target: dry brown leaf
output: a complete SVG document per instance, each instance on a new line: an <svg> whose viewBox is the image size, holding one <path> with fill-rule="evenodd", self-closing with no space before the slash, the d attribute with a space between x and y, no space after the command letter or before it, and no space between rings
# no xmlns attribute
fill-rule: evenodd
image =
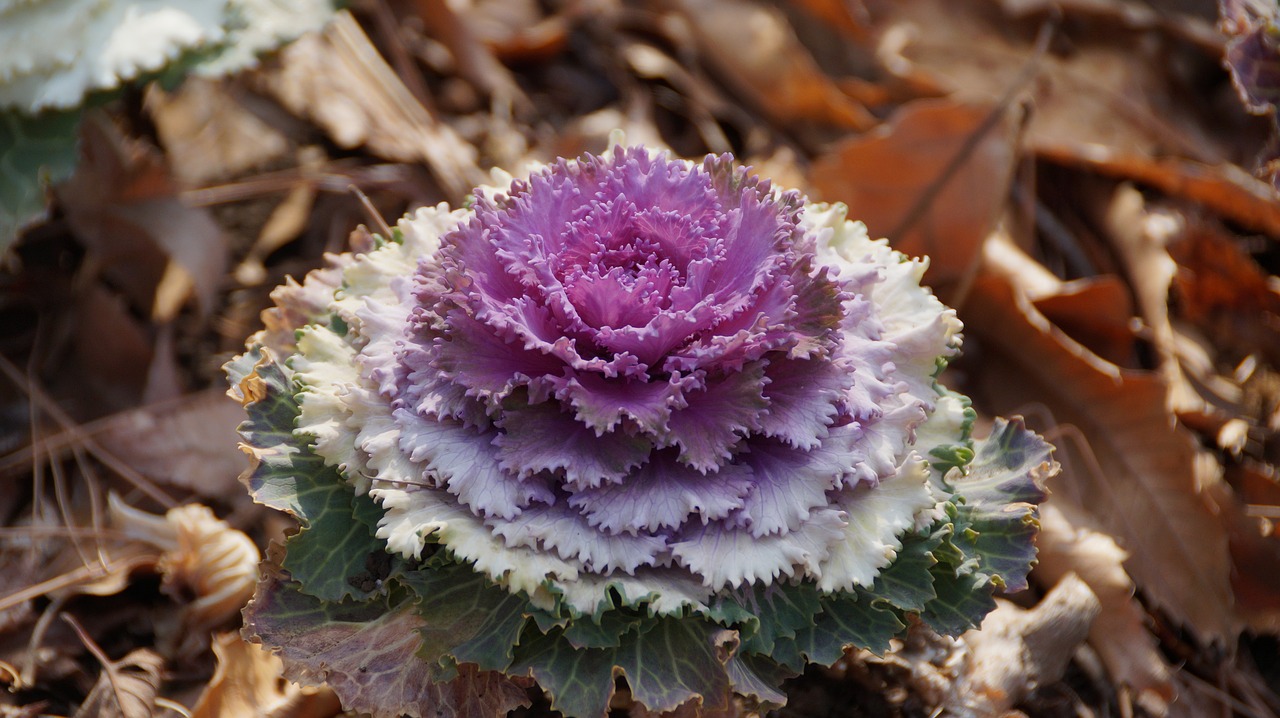
<svg viewBox="0 0 1280 718"><path fill-rule="evenodd" d="M1131 366L1135 311L1131 289L1120 276L1113 274L1097 275L1069 281L1061 279L1019 245L1009 232L1007 225L1003 224L981 244L981 265L983 272L1004 278L1055 326L1096 354L1119 366ZM1115 354L1120 359L1113 359L1107 352Z"/></svg>
<svg viewBox="0 0 1280 718"><path fill-rule="evenodd" d="M342 10L321 34L305 36L281 52L280 68L260 75L267 88L293 113L316 121L340 147L351 148L365 146L379 156L402 162L425 162L452 197L459 198L485 179L475 163L477 150L449 127L437 121L395 74L350 14Z"/></svg>
<svg viewBox="0 0 1280 718"><path fill-rule="evenodd" d="M729 104L710 81L652 45L639 42L626 42L621 49L621 54L636 74L643 78L664 80L681 93L686 99L690 123L696 128L702 140L712 152L726 152L731 150L731 145L715 117L727 113ZM629 142L645 143L643 138L632 139L629 131L627 137ZM659 136L657 147L665 146Z"/></svg>
<svg viewBox="0 0 1280 718"><path fill-rule="evenodd" d="M127 588L134 573L154 566L159 555L153 548L136 544L126 544L121 546L103 547L87 562L81 560L69 548L62 550L45 569L52 576L31 588L40 590L38 595L57 596L83 595L106 596L115 595Z"/></svg>
<svg viewBox="0 0 1280 718"><path fill-rule="evenodd" d="M182 302L192 295L203 312L211 309L228 260L227 238L207 210L184 205L161 157L154 150L126 137L102 115L91 115L83 125L82 159L73 176L57 191L73 230L92 252L103 273L125 292L135 307L149 311L157 321L173 318ZM179 275L173 281L186 281L187 293L176 296L157 292L167 273Z"/></svg>
<svg viewBox="0 0 1280 718"><path fill-rule="evenodd" d="M477 35L499 59L509 62L545 60L560 52L566 44L569 29L566 16L575 12L591 12L590 7L566 7L563 14L543 15L538 3L531 0L472 0L464 16Z"/></svg>
<svg viewBox="0 0 1280 718"><path fill-rule="evenodd" d="M1230 550L1236 568L1230 576L1239 612L1252 630L1272 634L1280 632L1280 538L1275 529L1275 523L1280 517L1280 487L1275 478L1275 469L1271 467L1272 476L1262 476L1252 461L1228 468L1234 492L1224 484L1213 487L1218 502L1226 507L1224 513L1230 535Z"/></svg>
<svg viewBox="0 0 1280 718"><path fill-rule="evenodd" d="M1172 155L1214 164L1255 151L1266 138L1266 125L1248 117L1238 106L1222 105L1209 124L1198 113L1204 103L1186 102L1187 84L1200 80L1191 68L1201 69L1204 73L1221 72L1219 55L1173 44L1141 28L1074 26L1059 25L1054 31L1070 52L1052 52L1037 56L1035 23L1013 24L998 3L954 2L947 0L901 0L884 4L883 38L908 38L899 54L913 71L930 73L959 100L991 102L1019 84L1019 76L1028 66L1035 69L1035 79L1027 86L1035 107L1027 128L1027 145L1040 153L1054 148L1119 150L1144 159ZM1173 65L1169 56L1176 56L1183 65ZM903 71L891 65L888 69L896 73Z"/></svg>
<svg viewBox="0 0 1280 718"><path fill-rule="evenodd" d="M1017 19L1033 16L1064 15L1071 19L1080 19L1111 27L1124 27L1137 30L1159 29L1175 37L1179 37L1201 47L1207 52L1222 52L1224 39L1209 19L1188 14L1197 11L1212 18L1214 9L1207 3L1183 3L1181 8L1154 5L1138 0L1000 0L1000 4L1008 14Z"/></svg>
<svg viewBox="0 0 1280 718"><path fill-rule="evenodd" d="M48 702L41 701L41 702L18 706L13 706L0 704L0 715L4 718L40 718L47 715ZM0 675L9 670L8 666L0 666Z"/></svg>
<svg viewBox="0 0 1280 718"><path fill-rule="evenodd" d="M111 447L113 453L143 475L157 482L189 489L211 498L234 496L239 488L238 476L243 467L243 456L236 447L239 439L236 428L243 419L243 409L219 390L209 390L201 393L190 394L158 406L141 408L112 417L95 428L94 434L100 443Z"/></svg>
<svg viewBox="0 0 1280 718"><path fill-rule="evenodd" d="M1102 609L1089 631L1089 642L1098 654L1115 682L1129 687L1146 710L1155 715L1165 715L1174 696L1168 668L1158 648L1158 643L1145 624L1146 612L1134 598L1134 586L1122 564L1129 556L1111 537L1092 528L1082 509L1074 505L1061 493L1041 505L1036 574L1043 583L1055 585L1069 574L1075 574L1088 585L1098 599Z"/></svg>
<svg viewBox="0 0 1280 718"><path fill-rule="evenodd" d="M1180 266L1174 284L1178 298L1179 315L1196 326L1218 350L1216 359L1233 364L1251 353L1258 353L1272 366L1280 366L1280 292L1276 291L1274 281L1242 247L1240 242L1205 224L1191 225L1185 238L1169 249Z"/></svg>
<svg viewBox="0 0 1280 718"><path fill-rule="evenodd" d="M457 74L500 104L513 104L524 112L532 107L529 99L520 88L512 72L498 60L491 47L509 43L513 46L521 44L517 38L527 29L535 27L542 18L536 3L519 0L503 0L499 2L468 2L469 7L454 9L460 4L437 0L416 0L419 14L429 32L437 37L453 56Z"/></svg>
<svg viewBox="0 0 1280 718"><path fill-rule="evenodd" d="M1192 382L1202 397L1220 411L1216 414L1189 414L1178 417L1192 428L1203 434L1215 434L1223 429L1236 415L1248 413L1245 392L1239 382L1239 378L1222 374L1218 364L1226 353L1223 346L1215 343L1206 337L1198 328L1183 320L1173 322L1176 354L1183 372Z"/></svg>
<svg viewBox="0 0 1280 718"><path fill-rule="evenodd" d="M1031 302L1045 301L1068 291L1067 283L1049 270L1037 260L1029 255L1016 241L1005 226L1001 226L981 243L982 265L1003 276L1017 277L1018 288Z"/></svg>
<svg viewBox="0 0 1280 718"><path fill-rule="evenodd" d="M0 610L32 599L46 597L58 601L79 595L111 596L125 589L136 571L153 566L160 555L155 548L134 542L113 531L101 508L92 477L83 473L73 474L69 482L58 460L48 464L48 476L37 480L44 488L28 513L16 521L11 534L3 541L3 565L13 567L15 580L0 600Z"/></svg>
<svg viewBox="0 0 1280 718"><path fill-rule="evenodd" d="M188 504L170 510L162 517L129 506L113 495L110 502L113 526L135 540L149 544L162 550L156 565L162 575L164 589L176 598L191 597L184 605L179 633L173 637L180 654L195 650L207 643L210 630L236 617L252 595L257 581L257 566L261 558L256 546L248 536L217 519L209 508L199 504Z"/></svg>
<svg viewBox="0 0 1280 718"><path fill-rule="evenodd" d="M6 592L0 599L0 612L24 605L28 601L44 597L56 599L77 595L109 596L117 594L128 586L130 578L135 571L154 565L158 555L154 549L136 544L116 545L94 545L92 555L82 556L69 545L45 540L39 543L44 552L35 554L47 560L18 575L12 585L3 585ZM30 551L24 556L18 552L22 549L9 549L2 554L13 566L22 566L20 562L30 558ZM34 529L32 535L38 538L46 534Z"/></svg>
<svg viewBox="0 0 1280 718"><path fill-rule="evenodd" d="M1193 438L1176 424L1165 408L1166 388L1158 376L1148 372L1125 370L1099 358L1056 328L1005 278L989 275L978 280L961 314L969 333L981 338L982 365L975 391L992 411L1003 415L1027 410L1028 401L1045 404L1059 426L1075 426L1087 445L1087 451L1072 440L1058 442L1064 471L1055 488L1088 508L1090 516L1133 556L1125 566L1151 601L1178 621L1212 641L1233 637L1238 624L1233 608L1226 529L1211 502L1201 491Z"/></svg>
<svg viewBox="0 0 1280 718"><path fill-rule="evenodd" d="M311 176L322 174L327 160L321 148L308 146L298 152L299 176L282 201L277 205L259 231L255 242L240 264L234 271L234 276L239 283L246 286L258 285L265 281L268 273L264 262L269 255L297 238L306 228L311 219L312 213L319 190Z"/></svg>
<svg viewBox="0 0 1280 718"><path fill-rule="evenodd" d="M151 718L155 715L156 699L164 668L164 659L154 651L145 648L133 650L118 661L110 661L93 646L89 648L101 661L103 669L90 693L76 713L74 718ZM77 625L77 631L82 633L82 638L86 638Z"/></svg>
<svg viewBox="0 0 1280 718"><path fill-rule="evenodd" d="M980 628L965 633L960 640L969 652L945 703L947 715L957 718L990 718L1003 715L1038 687L1060 680L1076 648L1083 642L1100 610L1099 602L1086 584L1077 577L1068 574L1032 609L1024 609L1008 601L997 600L997 607L984 619Z"/></svg>
<svg viewBox="0 0 1280 718"><path fill-rule="evenodd" d="M780 125L810 124L827 125L848 130L865 131L879 122L869 111L840 90L820 69L808 51L799 41L782 12L771 6L752 0L744 2L725 0L674 0L674 4L691 28L704 55L726 82L744 96L755 109Z"/></svg>
<svg viewBox="0 0 1280 718"><path fill-rule="evenodd" d="M1167 244L1183 232L1184 224L1180 216L1148 211L1143 195L1131 185L1122 184L1113 195L1104 220L1136 298L1141 315L1150 331L1150 338L1158 356L1160 372L1168 388L1168 408L1177 414L1206 412L1206 403L1190 385L1183 373L1177 357L1174 332L1169 313L1169 292L1177 267L1167 249Z"/></svg>
<svg viewBox="0 0 1280 718"><path fill-rule="evenodd" d="M796 0L796 4L805 11L833 27L852 40L861 42L870 39L870 29L866 23L865 13L856 13L851 4L842 0Z"/></svg>
<svg viewBox="0 0 1280 718"><path fill-rule="evenodd" d="M75 372L72 376L55 377L54 382L75 381L92 390L89 394L99 402L96 406L77 408L101 411L136 405L146 388L149 368L154 355L154 347L142 323L130 313L124 301L101 284L92 282L74 299L75 310L64 317L69 326L61 327L68 331L70 360Z"/></svg>
<svg viewBox="0 0 1280 718"><path fill-rule="evenodd" d="M1035 300L1034 305L1053 324L1101 358L1120 366L1131 366L1134 359L1134 337L1131 327L1133 312L1129 288L1115 275L1103 275L1064 283L1057 293Z"/></svg>
<svg viewBox="0 0 1280 718"><path fill-rule="evenodd" d="M1267 122L1249 117L1239 105L1213 94L1213 73L1221 73L1221 38L1193 23L1172 20L1160 12L1165 37L1138 25L1104 24L1105 31L1089 32L1090 24L1057 27L1060 43L1071 50L1036 56L1033 25L1012 25L997 3L959 3L946 0L907 0L887 4L882 41L904 45L892 54L902 61L886 65L893 73L915 77L924 73L965 101L988 101L1002 96L1016 84L1024 67L1033 67L1036 74L1027 91L1035 105L1027 129L1027 146L1044 159L1155 187L1166 194L1190 200L1247 227L1280 236L1280 207L1275 189L1230 162L1253 158L1267 140Z"/></svg>
<svg viewBox="0 0 1280 718"><path fill-rule="evenodd" d="M231 177L283 157L289 150L289 143L284 135L241 106L227 89L225 81L199 77L186 78L179 88L170 93L153 84L146 91L145 101L169 160L169 165L179 180L186 186L196 186Z"/></svg>
<svg viewBox="0 0 1280 718"><path fill-rule="evenodd" d="M850 209L849 216L865 222L872 237L885 236L906 228L902 236L888 236L895 248L914 256L927 255L931 258L930 283L944 286L959 279L974 267L981 243L991 232L1005 204L1017 153L1018 122L1009 114L988 105L965 105L943 100L923 100L905 105L887 124L866 135L846 140L815 160L810 175L819 200L844 202ZM1000 113L998 122L983 134L984 124L993 113Z"/></svg>
<svg viewBox="0 0 1280 718"><path fill-rule="evenodd" d="M1173 157L1149 157L1125 147L1110 147L1089 143L1060 140L1056 145L1042 145L1035 148L1040 157L1065 165L1078 167L1103 175L1130 180L1156 189L1169 196L1185 199L1198 204L1215 214L1247 228L1280 237L1280 193L1270 185L1252 176L1237 166L1225 163L1211 163Z"/></svg>
<svg viewBox="0 0 1280 718"><path fill-rule="evenodd" d="M301 686L284 680L281 676L283 668L280 658L259 645L246 642L236 632L216 635L212 648L218 662L214 674L192 710L189 718L327 718L341 713L341 705L331 690L326 687Z"/></svg>

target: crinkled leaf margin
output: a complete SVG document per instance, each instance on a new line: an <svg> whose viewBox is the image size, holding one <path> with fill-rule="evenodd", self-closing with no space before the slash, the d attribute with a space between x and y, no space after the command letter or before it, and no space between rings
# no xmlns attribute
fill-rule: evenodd
<svg viewBox="0 0 1280 718"><path fill-rule="evenodd" d="M293 515L301 524L300 530L286 541L287 552L282 565L308 594L327 602L366 597L403 564L403 559L386 553L385 544L375 536L377 522L383 511L367 496L356 496L337 471L306 447L300 447L292 429L299 410L291 385L280 367L257 349L236 361L254 361L254 369L237 384L250 418L240 426L244 449L255 462L242 478L256 501ZM233 376L244 370L231 369Z"/></svg>
<svg viewBox="0 0 1280 718"><path fill-rule="evenodd" d="M779 683L811 662L832 663L851 647L883 652L916 614L941 633L955 634L977 624L993 607L997 588L1023 586L1035 556L1036 505L1045 497L1043 481L1054 469L1049 445L1017 421L997 421L989 438L969 442L970 409L960 439L932 450L935 471L950 470L943 482L950 493L933 525L902 535L902 547L870 588L823 595L812 583L757 585L717 594L702 613L656 614L646 609L650 598L611 590L594 615L581 615L558 602L553 611L535 607L524 594L510 592L441 551L414 567L400 563L373 582L354 580L369 573L370 557L384 550L372 533L379 509L366 497L357 497L341 474L300 443L293 430L299 408L288 372L258 348L228 364L228 373L250 417L241 429L254 464L244 477L256 501L296 516L304 527L286 543L286 556L268 573L246 615L246 634L280 651L292 679L331 684L348 707L384 716L447 700L459 685L484 686L515 702L515 681L533 678L567 716L605 715L618 675L625 679L633 697L651 710L664 711L695 700L705 707L724 706L735 691L765 708L783 704ZM401 659L394 670L345 653L335 641L351 643L353 653L391 646Z"/></svg>

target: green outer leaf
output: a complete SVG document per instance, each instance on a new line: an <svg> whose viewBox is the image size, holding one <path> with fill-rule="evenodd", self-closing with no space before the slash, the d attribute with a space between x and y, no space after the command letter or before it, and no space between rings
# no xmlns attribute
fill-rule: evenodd
<svg viewBox="0 0 1280 718"><path fill-rule="evenodd" d="M0 111L0 255L4 254L15 240L19 231L29 224L42 218L46 212L45 187L69 177L76 164L78 133L82 109L67 111L49 111L36 116L28 116L12 110Z"/></svg>
<svg viewBox="0 0 1280 718"><path fill-rule="evenodd" d="M959 573L951 566L940 564L933 568L934 588L938 596L927 604L921 616L934 630L943 635L956 636L971 628L977 627L989 612L995 608L994 594L995 586L988 576L978 573Z"/></svg>
<svg viewBox="0 0 1280 718"><path fill-rule="evenodd" d="M739 654L730 658L727 669L735 693L754 698L762 712L766 710L783 707L786 702L786 695L779 689L784 680L799 674L768 657L752 654Z"/></svg>
<svg viewBox="0 0 1280 718"><path fill-rule="evenodd" d="M617 664L625 676L634 698L653 711L669 712L692 698L702 697L704 706L728 706L730 687L724 663L717 654L714 639L719 628L705 621L667 617L659 619L653 629L637 634L635 641L627 641L616 650Z"/></svg>
<svg viewBox="0 0 1280 718"><path fill-rule="evenodd" d="M950 535L930 552L939 563L930 568L936 598L927 602L920 616L934 629L946 635L957 635L980 624L983 618L995 607L994 592L998 587L1013 591L1026 588L1026 576L1035 560L1034 538L1038 529L1036 505L1047 497L1042 482L1057 469L1051 457L1052 447L1036 434L1027 430L1019 417L1011 421L996 418L989 438L975 442L975 455L964 476L954 479L955 501L946 507Z"/></svg>
<svg viewBox="0 0 1280 718"><path fill-rule="evenodd" d="M809 662L801 653L799 645L795 639L780 639L775 642L774 649L769 658L795 674L802 673Z"/></svg>
<svg viewBox="0 0 1280 718"><path fill-rule="evenodd" d="M931 462L931 466L943 475L952 468L962 468L971 462L974 456L973 448L960 444L948 444L931 448L929 453L935 460Z"/></svg>
<svg viewBox="0 0 1280 718"><path fill-rule="evenodd" d="M452 654L456 663L473 663L484 669L505 671L513 661L515 645L529 618L528 601L524 598L496 588L492 589L504 593L501 603L490 609L475 636L453 648Z"/></svg>
<svg viewBox="0 0 1280 718"><path fill-rule="evenodd" d="M980 571L1001 587L1014 591L1026 589L1026 576L1035 560L1036 551L1034 539L1038 529L1038 504L1045 499L1044 481L1055 469L1051 446L1036 434L1026 429L1020 417L1010 421L996 418L990 437L977 443L975 457L966 475L954 481L955 490L962 498L951 542L968 555L979 559Z"/></svg>
<svg viewBox="0 0 1280 718"><path fill-rule="evenodd" d="M579 718L604 715L614 691L614 657L617 649L576 649L566 640L558 629L548 634L543 634L529 627L521 640L512 672L531 675L550 696L552 708L561 711L564 715Z"/></svg>
<svg viewBox="0 0 1280 718"><path fill-rule="evenodd" d="M899 609L912 612L920 612L936 595L930 570L938 561L933 552L940 546L950 530L944 526L925 533L913 533L903 538L903 544L894 561L879 574L870 593Z"/></svg>
<svg viewBox="0 0 1280 718"><path fill-rule="evenodd" d="M767 587L755 584L744 588L727 592L717 598L721 613L727 618L735 618L743 614L750 618L744 621L740 618L724 625L745 624L741 650L750 653L768 654L772 652L776 641L780 638L793 638L797 631L811 625L814 617L821 609L819 591L811 584L775 584ZM728 606L736 607L737 611L729 611Z"/></svg>
<svg viewBox="0 0 1280 718"><path fill-rule="evenodd" d="M447 566L431 567L407 573L402 580L422 599L418 611L424 622L422 629L423 645L418 655L421 659L443 667L445 676L450 674L457 663L474 663L484 670L506 670L512 662L514 647L530 616L530 607L525 597L510 593L488 581L484 575L475 572L465 565L453 564Z"/></svg>
<svg viewBox="0 0 1280 718"><path fill-rule="evenodd" d="M323 600L338 601L353 597L364 598L378 590L378 584L362 589L370 565L381 555L386 555L385 543L376 537L366 521L371 514L375 522L382 511L369 496L352 496L349 488L331 483L326 506L308 522L307 526L287 540L287 553L282 566L302 584L304 591ZM401 566L403 558L389 555L389 565ZM391 572L372 578L384 580Z"/></svg>
<svg viewBox="0 0 1280 718"><path fill-rule="evenodd" d="M725 665L718 655L714 641L719 630L714 624L694 618L656 618L650 630L629 636L616 648L575 649L558 630L545 635L527 629L511 672L528 673L550 694L552 707L571 717L605 716L614 688L613 676L624 675L634 698L654 712L669 711L692 699L702 697L704 706L727 707L730 685Z"/></svg>
<svg viewBox="0 0 1280 718"><path fill-rule="evenodd" d="M383 596L364 602L329 603L302 593L296 583L286 582L278 570L260 583L256 596L245 611L245 636L276 650L284 662L285 678L309 685L329 684L348 710L371 713L376 718L391 718L405 714L419 718L490 718L529 703L523 687L498 673L469 669L448 683L437 683L430 664L415 658L422 642L418 630L423 625L412 599L401 596Z"/></svg>
<svg viewBox="0 0 1280 718"><path fill-rule="evenodd" d="M653 626L647 617L634 611L615 609L602 614L598 623L587 616L569 622L564 632L564 638L577 648L614 648L620 646L623 640L628 638L628 634L647 630Z"/></svg>
<svg viewBox="0 0 1280 718"><path fill-rule="evenodd" d="M971 432L978 415L972 407L970 398L939 384L935 383L934 388L939 395L952 397L959 400L963 406L964 418L960 428L960 435L954 443L946 443L930 448L928 452L933 459L930 466L941 475L945 475L952 467L962 469L972 461L974 454Z"/></svg>
<svg viewBox="0 0 1280 718"><path fill-rule="evenodd" d="M257 400L247 404L249 420L240 426L241 435L253 449L258 462L245 478L255 500L298 517L302 529L287 540L287 554L282 565L307 593L326 601L338 601L354 597L366 597L378 587L375 581L367 591L361 588L371 557L385 553L385 542L375 537L375 528L382 511L369 496L355 496L338 471L309 449L300 447L293 431L299 409L284 371L273 362L258 362L255 369Z"/></svg>
<svg viewBox="0 0 1280 718"><path fill-rule="evenodd" d="M798 650L812 662L829 665L840 659L846 647L865 648L881 655L888 650L890 640L906 627L894 611L885 608L871 595L860 591L858 596L839 594L822 598L822 612L811 627L798 631L794 640Z"/></svg>
<svg viewBox="0 0 1280 718"><path fill-rule="evenodd" d="M247 421L241 424L239 430L256 463L243 478L255 501L293 516L305 523L324 511L334 487L319 484L314 477L325 473L328 468L319 456L300 447L293 431L299 409L288 379L280 366L255 351L245 355L246 359L257 359L253 371L238 384L247 384L252 395L246 398ZM242 369L234 361L228 370Z"/></svg>

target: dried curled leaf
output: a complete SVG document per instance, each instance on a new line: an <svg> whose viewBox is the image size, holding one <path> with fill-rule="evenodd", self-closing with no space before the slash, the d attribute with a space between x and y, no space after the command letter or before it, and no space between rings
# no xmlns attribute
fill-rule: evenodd
<svg viewBox="0 0 1280 718"><path fill-rule="evenodd" d="M998 606L983 622L981 629L967 633L961 638L968 651L964 665L947 706L947 714L962 718L984 718L1003 715L1036 687L1053 683L1061 678L1075 650L1083 641L1101 608L1097 599L1086 584L1076 576L1068 574L1034 608L1027 610L1007 601L1000 601Z"/></svg>
<svg viewBox="0 0 1280 718"><path fill-rule="evenodd" d="M1062 498L1056 498L1042 506L1038 574L1046 583L1055 584L1068 575L1075 574L1089 586L1101 604L1102 610L1089 629L1089 641L1116 682L1130 687L1143 707L1153 714L1164 715L1173 693L1168 667L1158 649L1156 639L1145 626L1145 612L1134 596L1134 586L1123 566L1129 555L1108 535L1090 527L1084 512Z"/></svg>
<svg viewBox="0 0 1280 718"><path fill-rule="evenodd" d="M726 80L757 105L762 113L780 123L824 123L844 129L864 131L874 126L877 120L866 108L845 93L823 73L780 11L764 3L717 0L682 0L677 4L707 56ZM726 27L740 28L736 33L724 33Z"/></svg>
<svg viewBox="0 0 1280 718"><path fill-rule="evenodd" d="M164 659L151 649L135 649L118 661L107 661L103 663L103 669L89 695L76 713L74 718L151 718L155 713L157 695L165 665Z"/></svg>
<svg viewBox="0 0 1280 718"><path fill-rule="evenodd" d="M341 712L341 707L332 691L324 687L301 686L281 680L282 668L280 659L259 645L247 642L234 632L215 636L212 648L218 662L214 674L192 710L190 718L245 718L249 716L264 718L327 718Z"/></svg>
<svg viewBox="0 0 1280 718"><path fill-rule="evenodd" d="M1011 113L987 104L961 104L947 100L924 100L904 105L887 123L866 134L843 140L815 160L811 180L822 198L849 204L850 214L865 222L873 236L902 232L889 238L898 250L911 254L927 255L931 258L930 281L938 285L956 281L972 267L984 239L988 236L1005 205L1014 166L1018 126Z"/></svg>
<svg viewBox="0 0 1280 718"><path fill-rule="evenodd" d="M114 526L136 540L151 544L163 550L156 565L162 574L164 589L178 596L193 596L192 600L184 605L182 644L188 645L200 644L207 640L209 630L235 617L253 594L260 554L256 546L248 536L216 518L210 508L197 504L189 504L172 509L161 517L130 507L114 495L109 498Z"/></svg>

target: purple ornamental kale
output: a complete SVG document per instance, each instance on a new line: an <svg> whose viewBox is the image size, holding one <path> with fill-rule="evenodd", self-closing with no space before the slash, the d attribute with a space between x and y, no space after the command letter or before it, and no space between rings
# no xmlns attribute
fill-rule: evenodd
<svg viewBox="0 0 1280 718"><path fill-rule="evenodd" d="M896 253L844 217L844 207L809 204L798 193L778 191L722 156L692 163L637 148L612 151L543 167L503 188L480 188L470 209L427 208L401 222L397 236L366 252L336 257L334 267L281 290L266 330L251 340L253 370L231 370L275 387L296 416L295 437L278 446L245 432L262 462L248 481L260 499L310 520L306 508L279 498L282 470L296 482L302 457L318 455L376 524L376 544L404 558L419 576L481 576L496 594L522 601L521 617L564 651L601 650L581 628L614 620L640 621L636 641L674 618L737 630L744 652L774 652L777 640L793 640L798 664L828 656L819 638L799 639L846 603L867 611L880 575L909 553L918 595L886 599L896 608L916 612L937 596L933 552L949 533L1015 535L1014 566L998 567L1001 581L1017 587L1033 554L1029 533L1007 522L1031 523L1032 508L997 516L1009 500L1036 501L1035 492L990 491L962 506L944 472L972 459L965 401L935 384L935 373L959 348L956 316L918 284L925 265ZM521 665L556 695L554 660L520 656L532 644L520 622L500 659L473 659L483 668L512 672ZM797 616L770 617L751 596L786 592ZM975 573L983 549L957 540L953 555L974 554L947 579ZM306 560L296 559L292 579L308 594ZM964 585L989 593L991 571ZM832 629L834 650L855 641ZM350 595L311 590L321 600ZM465 648L443 662L464 663ZM605 647L631 645L615 635ZM285 470L271 462L288 453Z"/></svg>

